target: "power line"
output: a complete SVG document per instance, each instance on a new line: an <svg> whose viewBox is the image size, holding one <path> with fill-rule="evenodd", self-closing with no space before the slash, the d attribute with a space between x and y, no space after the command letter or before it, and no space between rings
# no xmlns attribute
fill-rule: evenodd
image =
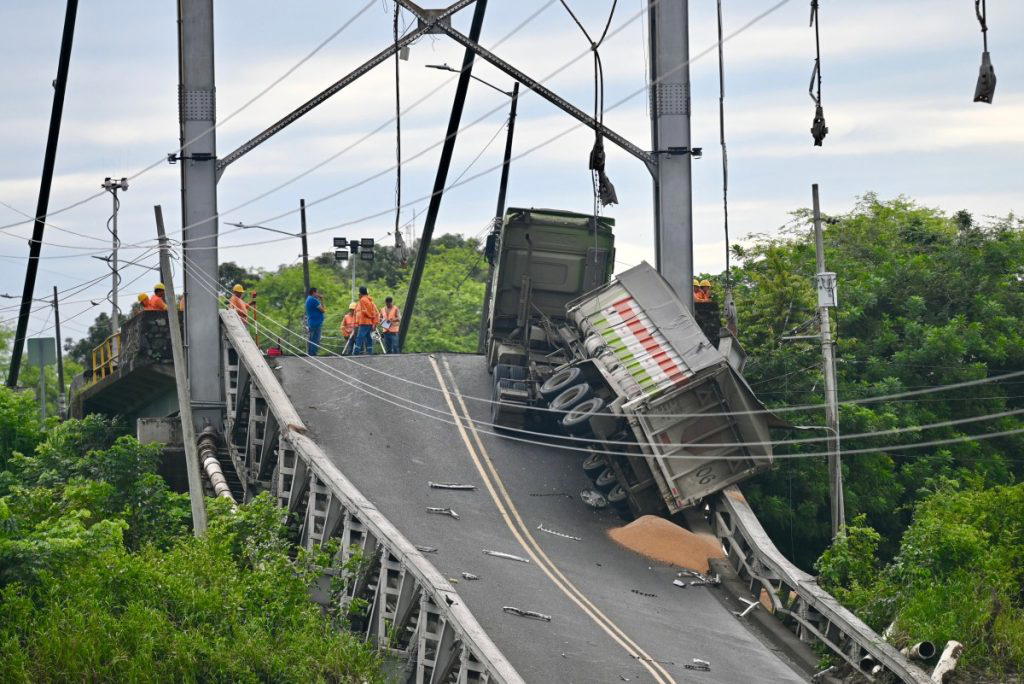
<svg viewBox="0 0 1024 684"><path fill-rule="evenodd" d="M895 434L916 433L922 431L1014 416L1024 414L1024 408L983 415L943 421L931 424L912 426L848 435L848 439L863 439ZM393 397L401 402L405 402L420 409L443 414L444 411L380 389L372 384L333 368L317 359L316 365L321 372L343 381L357 389L389 403L396 403L384 397ZM665 448L697 446L711 448L765 446L777 444L800 444L827 441L829 436L810 438L768 441L721 443L667 443L648 444L635 441L601 440L606 444L615 445ZM262 319L293 335L299 334L264 313ZM549 433L521 429L509 429L510 432L550 438ZM704 413L696 414L679 414L679 417L696 417L718 415L735 416L746 412L730 412L723 414ZM591 444L593 440L589 439L566 436L559 438L564 441ZM475 424L493 428L504 427L490 422L469 419ZM204 277L199 284L212 293L217 294L216 290L209 288L209 277ZM370 370L375 370L348 357L340 357ZM417 383L410 383L440 392L444 390ZM302 351L300 347L286 343L289 348ZM668 417L672 414L659 414L659 417ZM409 410L415 410L405 406L401 406Z"/></svg>
<svg viewBox="0 0 1024 684"><path fill-rule="evenodd" d="M187 147L229 121L256 102L293 73L350 26L373 5L375 0L371 0L338 28L280 76L239 107L211 127L201 132L192 139L185 142L177 149L175 154L179 154ZM86 197L56 211L48 212L48 216L31 218L26 221L21 221L0 226L0 231L32 221L45 219L61 213L86 203L102 195L102 191ZM132 181L166 162L166 155L128 177ZM28 217L24 212L14 209L18 213Z"/></svg>

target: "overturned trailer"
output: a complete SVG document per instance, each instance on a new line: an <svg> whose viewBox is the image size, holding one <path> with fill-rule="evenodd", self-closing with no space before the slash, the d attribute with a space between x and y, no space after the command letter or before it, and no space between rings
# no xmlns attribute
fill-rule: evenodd
<svg viewBox="0 0 1024 684"><path fill-rule="evenodd" d="M570 436L594 439L594 452L584 460L584 468L613 505L633 515L677 512L695 504L705 497L771 466L772 456L769 428L773 419L738 372L711 342L671 287L652 266L645 263L621 273L615 280L567 304L571 360L540 385L539 393L548 403L549 412L565 412L559 423Z"/></svg>

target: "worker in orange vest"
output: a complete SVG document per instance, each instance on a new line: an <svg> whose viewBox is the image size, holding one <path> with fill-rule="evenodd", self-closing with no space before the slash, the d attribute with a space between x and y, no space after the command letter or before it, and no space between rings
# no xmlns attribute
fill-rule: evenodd
<svg viewBox="0 0 1024 684"><path fill-rule="evenodd" d="M399 308L393 304L393 298L389 296L385 300L385 306L381 311L381 315L382 321L381 325L384 350L386 354L395 354L399 353L399 342L400 320L401 317Z"/></svg>
<svg viewBox="0 0 1024 684"><path fill-rule="evenodd" d="M359 299L356 310L356 323L357 327L354 354L373 354L373 346L372 335L373 329L380 323L380 313L366 287L360 285L359 292Z"/></svg>
<svg viewBox="0 0 1024 684"><path fill-rule="evenodd" d="M356 312L357 306L356 302L351 302L348 311L345 315L340 326L340 331L344 340L342 355L352 355L355 339L352 337L356 327Z"/></svg>
<svg viewBox="0 0 1024 684"><path fill-rule="evenodd" d="M132 315L136 315L142 311L146 309L146 303L149 297L148 293L142 292L137 297L137 302L132 308Z"/></svg>
<svg viewBox="0 0 1024 684"><path fill-rule="evenodd" d="M711 301L711 297L710 293L711 283L709 280L705 279L697 283L695 279L697 286L694 291L694 297L695 301L707 302Z"/></svg>
<svg viewBox="0 0 1024 684"><path fill-rule="evenodd" d="M232 289L232 295L229 301L229 307L237 313L243 324L248 324L249 318L249 305L244 301L245 289L241 284L236 284Z"/></svg>
<svg viewBox="0 0 1024 684"><path fill-rule="evenodd" d="M157 283L154 287L154 294L149 296L144 303L144 310L163 311L167 311L168 308L164 298L165 294L165 288L163 283Z"/></svg>

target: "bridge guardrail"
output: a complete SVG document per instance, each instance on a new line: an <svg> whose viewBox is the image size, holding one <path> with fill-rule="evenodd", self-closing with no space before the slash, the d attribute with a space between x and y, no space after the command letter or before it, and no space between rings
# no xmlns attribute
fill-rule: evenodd
<svg viewBox="0 0 1024 684"><path fill-rule="evenodd" d="M909 684L929 684L932 680L922 669L913 664L816 583L814 578L791 563L775 546L763 528L738 487L733 485L718 493L711 506L712 528L726 550L729 562L757 597L763 588L771 601L774 612L804 641L817 641L825 645L869 681L875 681L887 673Z"/></svg>
<svg viewBox="0 0 1024 684"><path fill-rule="evenodd" d="M307 436L304 424L247 329L232 311L220 312L226 340L224 368L229 436L234 440L232 461L246 471L238 474L252 482L265 482L283 507L301 519L300 539L308 549L339 537L342 544L334 573L341 574L355 547L361 551L363 562L355 575L349 577L343 601L367 600L369 608L363 619L352 623L382 648L394 654L409 657L408 681L423 682L481 682L518 683L523 681L463 603L449 581L350 482L314 440Z"/></svg>

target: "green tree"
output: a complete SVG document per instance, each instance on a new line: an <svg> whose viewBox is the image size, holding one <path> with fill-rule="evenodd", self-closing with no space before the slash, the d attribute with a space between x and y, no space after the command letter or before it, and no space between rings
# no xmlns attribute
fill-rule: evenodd
<svg viewBox="0 0 1024 684"><path fill-rule="evenodd" d="M839 307L833 310L837 340L839 399L850 400L989 377L1024 368L1024 332L1018 324L1024 314L1024 229L1014 216L982 225L961 215L950 217L902 198L884 202L869 193L850 214L829 218L824 235L827 263L839 276ZM771 406L819 404L824 400L819 348L812 342L785 342L785 333L815 331L814 250L805 210L794 214L800 224L774 237L762 237L737 251L743 265L733 271L741 340L751 359L745 375L759 396ZM920 492L942 476L960 479L975 473L991 484L1010 483L1023 474L1020 462L1007 456L1021 452L1024 442L1020 435L908 450L893 449L932 440L967 438L973 434L1024 428L1018 416L1010 416L971 424L843 441L845 449L878 449L843 459L847 517L865 514L867 523L881 533L879 548L884 559L893 556ZM773 470L743 487L764 524L781 549L807 568L829 543L828 487L823 459L784 459ZM1020 408L1021 383L1013 380L889 402L842 406L841 429L846 434L891 430ZM794 423L822 424L821 410L783 414ZM780 452L823 452L824 442L778 448Z"/></svg>

